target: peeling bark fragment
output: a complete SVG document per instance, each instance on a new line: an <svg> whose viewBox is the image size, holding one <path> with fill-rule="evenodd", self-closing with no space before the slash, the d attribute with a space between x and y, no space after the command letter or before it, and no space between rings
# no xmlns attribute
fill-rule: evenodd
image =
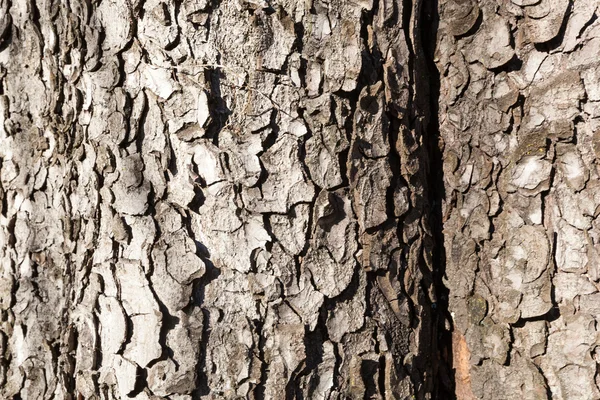
<svg viewBox="0 0 600 400"><path fill-rule="evenodd" d="M112 367L115 375L119 391L121 396L126 397L134 390L137 379L137 367L134 363L119 355L116 355L113 359L113 363ZM105 379L104 382L113 384L116 382Z"/></svg>
<svg viewBox="0 0 600 400"><path fill-rule="evenodd" d="M580 42L587 25L589 25L595 14L597 8L597 4L588 2L574 2L572 5L572 15L568 17L564 38L563 51L568 52L572 51Z"/></svg>
<svg viewBox="0 0 600 400"><path fill-rule="evenodd" d="M532 362L521 356L515 355L510 368L504 368L500 365L492 361L485 362L480 366L472 366L475 373L471 378L472 382L473 392L476 398L502 399L507 398L515 399L520 398L529 400L540 399L548 399L544 377Z"/></svg>
<svg viewBox="0 0 600 400"><path fill-rule="evenodd" d="M507 327L494 323L488 319L483 321L480 325L471 327L467 332L465 337L471 353L471 365L479 365L485 359L489 359L500 365L504 364L508 358L509 348L508 342L509 334Z"/></svg>
<svg viewBox="0 0 600 400"><path fill-rule="evenodd" d="M442 14L444 19L448 20L450 24L450 32L456 36L461 36L469 32L470 30L475 24L480 15L480 9L476 1L466 1L449 0L446 4Z"/></svg>
<svg viewBox="0 0 600 400"><path fill-rule="evenodd" d="M168 240L168 247L165 253L167 269L170 275L181 285L188 285L195 279L200 278L205 272L205 267L204 263L196 254L196 245L193 240L179 230L179 234L171 236Z"/></svg>
<svg viewBox="0 0 600 400"><path fill-rule="evenodd" d="M226 175L221 164L221 153L217 147L208 142L203 141L194 147L194 153L193 160L199 172L199 176L203 179L206 185L211 185L214 183L219 182L225 179Z"/></svg>
<svg viewBox="0 0 600 400"><path fill-rule="evenodd" d="M124 48L127 43L131 38L132 33L131 18L127 4L124 0L116 0L114 1L107 1L100 4L97 10L99 21L104 29L104 39L102 45L102 50L106 51L110 54L114 54Z"/></svg>
<svg viewBox="0 0 600 400"><path fill-rule="evenodd" d="M448 275L448 285L454 288L453 292L457 298L463 297L470 293L474 284L476 270L478 263L478 256L476 253L476 243L472 240L470 240L462 235L458 234L452 238L452 243L445 242L450 250L447 267Z"/></svg>
<svg viewBox="0 0 600 400"><path fill-rule="evenodd" d="M305 161L308 167L312 180L319 186L323 188L330 189L337 187L343 183L339 160L339 153L347 149L348 146L347 141L338 128L334 126L324 126L320 132L313 134L315 135L306 141L306 153L307 157Z"/></svg>
<svg viewBox="0 0 600 400"><path fill-rule="evenodd" d="M586 230L591 228L592 219L597 217L597 208L600 203L600 194L597 183L593 182L580 192L576 194L572 189L564 187L557 188L557 204L561 216L567 223L580 230Z"/></svg>
<svg viewBox="0 0 600 400"><path fill-rule="evenodd" d="M598 79L599 72L598 68L592 68L582 71L582 76L586 93L589 100L594 101L600 101L600 83Z"/></svg>
<svg viewBox="0 0 600 400"><path fill-rule="evenodd" d="M334 309L329 312L326 324L329 336L334 343L340 343L345 334L355 332L364 326L364 313L357 312L360 310L366 310L366 275L362 274L359 277L358 287L355 294L351 300L339 303Z"/></svg>
<svg viewBox="0 0 600 400"><path fill-rule="evenodd" d="M523 353L532 358L542 355L546 352L548 330L546 321L532 321L526 323L524 327L515 330L515 347L522 349Z"/></svg>
<svg viewBox="0 0 600 400"><path fill-rule="evenodd" d="M579 73L575 71L567 71L555 77L548 83L543 80L540 85L536 85L532 90L529 105L529 111L525 119L525 123L526 127L533 129L538 126L542 126L563 121L572 121L579 112L579 103L584 95L584 88Z"/></svg>
<svg viewBox="0 0 600 400"><path fill-rule="evenodd" d="M78 341L75 355L76 359L80 359L82 362L77 364L78 379L82 391L85 395L92 396L94 392L94 379L91 372L96 366L96 349L97 343L96 326L95 322L90 315L81 315L76 319L77 335ZM33 336L33 332L29 332L29 337ZM23 364L24 359L18 364ZM34 385L37 383L34 381Z"/></svg>
<svg viewBox="0 0 600 400"><path fill-rule="evenodd" d="M108 358L122 350L122 346L126 339L126 318L123 310L120 304L116 298L101 295L98 300L99 310L98 317L100 325L100 340L103 356Z"/></svg>
<svg viewBox="0 0 600 400"><path fill-rule="evenodd" d="M148 262L148 250L154 241L155 239L156 231L153 219L150 217L140 217L126 216L125 221L127 228L131 233L128 244L124 246L122 254L124 258L132 260L140 260L146 270L149 263Z"/></svg>
<svg viewBox="0 0 600 400"><path fill-rule="evenodd" d="M304 337L304 326L300 324L283 324L276 327L272 339L267 342L266 348L266 352L269 356L270 360L269 364L273 366L277 375L269 375L265 385L265 394L274 398L278 397L285 389L285 382L289 382L300 363L304 359L306 350L305 345L302 340L297 340ZM278 376L284 379L277 379Z"/></svg>
<svg viewBox="0 0 600 400"><path fill-rule="evenodd" d="M146 367L151 361L159 357L162 351L159 341L162 316L154 297L149 287L149 283L139 263L122 261L116 265L116 274L119 284L119 294L124 308L133 326L132 335L125 349L124 356L142 367Z"/></svg>
<svg viewBox="0 0 600 400"><path fill-rule="evenodd" d="M558 169L561 173L562 177L566 181L567 185L577 192L583 190L589 178L589 169L584 165L582 160L576 147L563 144L557 144L556 150L558 159Z"/></svg>
<svg viewBox="0 0 600 400"><path fill-rule="evenodd" d="M160 361L152 366L149 372L148 381L149 387L156 395L166 396L172 394L183 394L190 393L195 389L196 373L196 362L199 351L200 337L196 332L202 332L202 322L198 320L196 315L189 316L180 311L177 315L179 322L176 326L167 333L166 341L167 347L173 351L172 356L173 360Z"/></svg>
<svg viewBox="0 0 600 400"><path fill-rule="evenodd" d="M255 249L263 248L271 238L263 226L262 217L255 215L239 214L235 202L236 196L233 185L219 183L209 187L206 193L206 201L202 208L202 214L194 218L192 229L205 246L211 249L211 257L214 261L245 273L251 269L251 255ZM238 245L232 249L221 244L229 242L234 239Z"/></svg>
<svg viewBox="0 0 600 400"><path fill-rule="evenodd" d="M192 293L192 289L191 285L182 285L169 274L166 267L166 258L164 248L157 247L153 250L152 259L153 257L154 272L151 278L152 286L156 294L162 303L166 306L170 313L174 313L186 307L190 301L190 297Z"/></svg>
<svg viewBox="0 0 600 400"><path fill-rule="evenodd" d="M528 36L533 43L541 43L546 42L554 38L558 35L570 3L568 0L540 0L537 4L533 4L525 7L524 9L526 17L524 28Z"/></svg>
<svg viewBox="0 0 600 400"><path fill-rule="evenodd" d="M356 267L356 262L354 258L357 248L355 239L356 224L352 219L351 203L345 191L339 190L333 193L322 190L315 203L315 214L312 220L317 222L313 233L312 245L303 261L303 267L309 269L316 287L321 293L330 298L336 297L349 285L355 273Z"/></svg>
<svg viewBox="0 0 600 400"><path fill-rule="evenodd" d="M335 346L330 342L328 341L323 343L323 352L322 361L316 369L309 381L307 394L310 398L321 399L327 399L331 393L334 385L334 380L336 363Z"/></svg>
<svg viewBox="0 0 600 400"><path fill-rule="evenodd" d="M360 48L360 36L359 25L348 19L342 18L338 20L329 37L326 43L317 54L328 54L322 65L324 80L323 89L331 92L335 92L339 90L349 92L355 89L361 69Z"/></svg>
<svg viewBox="0 0 600 400"><path fill-rule="evenodd" d="M511 204L507 207L507 211L514 211L519 216L514 216L515 222L520 217L523 223L533 225L541 225L543 221L542 197L538 195L534 197L523 195L517 192L506 196L507 203Z"/></svg>
<svg viewBox="0 0 600 400"><path fill-rule="evenodd" d="M404 118L407 114L410 98L410 90L409 73L403 63L408 56L409 51L405 44L398 44L399 49L393 48L389 50L386 56L386 60L384 65L383 80L383 88L385 96L385 101L393 114L399 118ZM395 7L399 7L396 3Z"/></svg>
<svg viewBox="0 0 600 400"><path fill-rule="evenodd" d="M382 87L382 82L379 82L372 86L366 87L361 91L358 101L358 109L355 114L354 123L355 142L356 150L365 157L370 158L377 158L384 157L390 152L390 146L388 142L389 130L389 121L384 109L384 95Z"/></svg>
<svg viewBox="0 0 600 400"><path fill-rule="evenodd" d="M362 231L378 226L387 220L387 214L386 193L389 186L392 176L389 165L384 159L370 160L372 159L362 158L352 162L351 169L352 185L355 204L357 204L355 212L357 213L359 225Z"/></svg>
<svg viewBox="0 0 600 400"><path fill-rule="evenodd" d="M354 271L354 263L347 265L339 265L333 258L329 251L325 248L321 248L313 252L310 252L304 260L304 264L305 268L310 269L315 283L316 289L328 297L334 297L343 291L349 283L352 277L346 270Z"/></svg>
<svg viewBox="0 0 600 400"><path fill-rule="evenodd" d="M501 300L508 299L518 293L522 293L519 309L522 318L528 318L544 314L551 308L550 290L551 288L549 272L546 268L548 264L548 242L546 236L541 229L536 229L529 226L522 226L507 244L503 259L502 272L492 269L492 276L501 280L501 284L491 289L498 294Z"/></svg>
<svg viewBox="0 0 600 400"><path fill-rule="evenodd" d="M10 13L8 13L9 1L3 1L0 4L0 8L2 11L2 16L0 19L0 40L2 40L0 44L3 44L5 38L8 34L8 30L11 26L12 18Z"/></svg>
<svg viewBox="0 0 600 400"><path fill-rule="evenodd" d="M552 170L552 163L539 156L533 155L523 157L519 163L512 168L512 178L510 183L513 188L524 189L524 193L529 194L536 194L549 189L550 178L550 174Z"/></svg>
<svg viewBox="0 0 600 400"><path fill-rule="evenodd" d="M220 135L220 147L228 153L220 155L221 168L229 173L231 180L238 181L247 187L254 187L258 182L263 171L258 155L263 151L263 147L261 143L262 137L257 134L248 134L241 137L234 132L226 131L222 131ZM207 166L207 174L212 170ZM204 169L201 169L199 164L199 171L201 174ZM195 162L200 161L195 158Z"/></svg>
<svg viewBox="0 0 600 400"><path fill-rule="evenodd" d="M146 180L140 187L128 187L123 183L118 182L113 187L113 192L115 200L113 206L117 212L129 215L141 215L145 213L148 207L148 196L150 192L150 185Z"/></svg>
<svg viewBox="0 0 600 400"><path fill-rule="evenodd" d="M315 289L312 284L309 272L301 276L299 284L299 292L292 295L288 301L291 308L302 318L302 322L307 325L310 330L314 330L318 321L318 314L317 312L324 302L324 295Z"/></svg>
<svg viewBox="0 0 600 400"><path fill-rule="evenodd" d="M484 10L484 19L481 30L474 37L473 41L465 50L463 54L469 62L480 61L487 69L494 69L502 66L512 59L514 55L514 51L511 45L511 35L509 27L504 18L495 15L488 15Z"/></svg>
<svg viewBox="0 0 600 400"><path fill-rule="evenodd" d="M270 222L273 233L279 243L291 254L295 255L300 253L305 248L305 240L309 222L310 206L306 204L298 204L291 208L290 216L274 214L270 216Z"/></svg>
<svg viewBox="0 0 600 400"><path fill-rule="evenodd" d="M296 40L296 35L294 29L294 21L285 13L276 13L268 16L263 13L258 15L264 15L262 24L258 24L265 31L261 32L261 36L272 38L272 43L264 51L262 57L263 57L262 66L260 63L257 67L273 70L280 70L291 51L293 45Z"/></svg>
<svg viewBox="0 0 600 400"><path fill-rule="evenodd" d="M585 233L565 223L560 223L557 230L556 257L556 262L558 269L567 272L572 272L583 273L587 271L588 265L587 248L588 244Z"/></svg>
<svg viewBox="0 0 600 400"><path fill-rule="evenodd" d="M561 318L557 321L555 329L550 331L547 354L542 360L541 367L553 397L592 399L600 395L594 381L596 361L590 356L590 347L594 346L596 334L591 316L583 314L565 319ZM584 387L589 389L583 392ZM561 347L559 352L557 346Z"/></svg>
<svg viewBox="0 0 600 400"><path fill-rule="evenodd" d="M501 111L505 113L515 104L518 99L519 93L517 86L513 78L506 74L500 73L496 78L494 84L493 96L497 103Z"/></svg>
<svg viewBox="0 0 600 400"><path fill-rule="evenodd" d="M163 2L159 0L151 0L143 3L143 17L138 22L138 30L142 33L139 37L143 45L150 48L155 47L156 50L170 47L175 41L178 35L177 25L171 23L174 19L175 6L170 2Z"/></svg>
<svg viewBox="0 0 600 400"><path fill-rule="evenodd" d="M248 198L248 207L256 212L273 212L284 213L288 211L291 206L300 202L311 202L315 193L312 185L308 183L298 157L298 144L295 138L285 135L260 157L268 176L261 189L262 196L257 198Z"/></svg>

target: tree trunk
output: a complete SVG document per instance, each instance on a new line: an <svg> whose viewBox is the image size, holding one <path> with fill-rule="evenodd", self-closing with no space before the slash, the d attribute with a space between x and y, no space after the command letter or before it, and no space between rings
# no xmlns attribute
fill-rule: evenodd
<svg viewBox="0 0 600 400"><path fill-rule="evenodd" d="M450 294L449 306L454 324L452 339L457 398L465 399L598 399L600 378L597 373L600 264L598 254L600 247L600 170L598 164L600 152L599 29L596 1L543 0L479 1L441 1L436 62L440 71L439 128L443 144L443 166L445 197L443 217L447 281Z"/></svg>
<svg viewBox="0 0 600 400"><path fill-rule="evenodd" d="M439 5L423 0L169 0L0 0L0 316L0 398L15 399L193 399L197 398L350 399L599 399L596 368L596 319L599 309L600 175L595 159L600 155L598 63L596 2L560 0L441 0Z"/></svg>
<svg viewBox="0 0 600 400"><path fill-rule="evenodd" d="M201 0L175 1L141 0L2 0L0 61L2 65L2 177L1 397L26 399L215 398L429 398L448 389L438 382L444 374L438 343L436 251L429 179L431 101L421 25L426 18L421 1L323 1Z"/></svg>

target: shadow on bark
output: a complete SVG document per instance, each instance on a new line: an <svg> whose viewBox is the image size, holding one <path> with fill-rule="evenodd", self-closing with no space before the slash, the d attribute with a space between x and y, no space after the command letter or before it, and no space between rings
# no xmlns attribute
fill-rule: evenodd
<svg viewBox="0 0 600 400"><path fill-rule="evenodd" d="M201 343L208 343L211 329L209 311L202 307L204 303L206 287L213 281L218 278L221 273L219 268L216 267L208 258L210 255L205 247L201 243L196 241L197 246L201 248L201 252L206 269L205 274L198 280L194 284L194 289L192 297L194 307L200 307L203 315L203 322L201 339ZM193 398L201 397L209 395L211 391L208 385L208 378L206 372L206 356L207 346L200 346L200 352L196 366L197 375L196 378L196 389L193 394Z"/></svg>
<svg viewBox="0 0 600 400"><path fill-rule="evenodd" d="M432 305L432 313L434 337L432 339L436 344L437 350L434 356L437 362L434 366L434 373L435 377L433 398L440 399L456 399L454 387L454 373L452 369L452 334L451 319L448 309L449 288L444 285L443 278L445 274L446 258L444 246L443 221L443 202L446 196L444 183L443 168L443 143L440 135L438 114L439 110L440 84L440 74L434 62L439 21L438 8L438 0L425 3L425 7L421 16L422 20L422 42L429 79L429 95L430 115L426 130L429 161L428 179L430 212L429 217L434 244L432 254L434 268L433 273L433 282L436 294L437 302Z"/></svg>

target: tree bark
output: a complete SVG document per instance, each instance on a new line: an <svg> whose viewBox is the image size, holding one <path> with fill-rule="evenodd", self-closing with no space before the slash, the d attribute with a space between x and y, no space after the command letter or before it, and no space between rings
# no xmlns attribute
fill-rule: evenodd
<svg viewBox="0 0 600 400"><path fill-rule="evenodd" d="M1 210L2 242L0 383L2 398L43 399L89 399L292 398L430 398L451 387L438 346L440 319L436 297L441 276L429 178L431 101L421 26L426 17L421 0L333 1L190 0L186 1L94 0L85 1L1 0Z"/></svg>
<svg viewBox="0 0 600 400"><path fill-rule="evenodd" d="M420 0L184 0L0 0L0 397L10 399L193 399L198 398L307 399L599 399L597 370L600 214L599 44L596 2L561 0L443 0L439 3Z"/></svg>
<svg viewBox="0 0 600 400"><path fill-rule="evenodd" d="M598 268L600 193L598 95L598 2L560 1L441 1L436 62L440 71L439 128L443 144L443 169L446 194L443 213L447 280L450 296L449 307L455 327L452 336L457 398L464 399L599 399L597 367L599 276Z"/></svg>

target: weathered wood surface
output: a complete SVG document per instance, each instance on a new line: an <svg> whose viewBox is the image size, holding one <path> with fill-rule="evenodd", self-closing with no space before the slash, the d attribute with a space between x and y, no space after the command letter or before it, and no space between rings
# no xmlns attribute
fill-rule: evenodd
<svg viewBox="0 0 600 400"><path fill-rule="evenodd" d="M421 11L421 1L379 0L288 1L228 0L147 1L133 0L0 0L0 215L0 398L77 399L304 398L427 398L444 389L439 377L446 376L436 348L442 319L437 315L435 249L429 176L431 103L427 60L422 41L423 24L435 10ZM564 148L566 157L577 160L573 149ZM533 160L551 170L550 161ZM544 231L531 227L537 238Z"/></svg>
<svg viewBox="0 0 600 400"><path fill-rule="evenodd" d="M445 186L444 227L447 281L450 292L449 307L454 321L453 348L458 399L600 399L598 368L599 272L600 222L600 121L599 104L600 27L597 1L542 0L478 1L440 0L440 22L435 60L440 72L439 127L443 145L443 170Z"/></svg>

